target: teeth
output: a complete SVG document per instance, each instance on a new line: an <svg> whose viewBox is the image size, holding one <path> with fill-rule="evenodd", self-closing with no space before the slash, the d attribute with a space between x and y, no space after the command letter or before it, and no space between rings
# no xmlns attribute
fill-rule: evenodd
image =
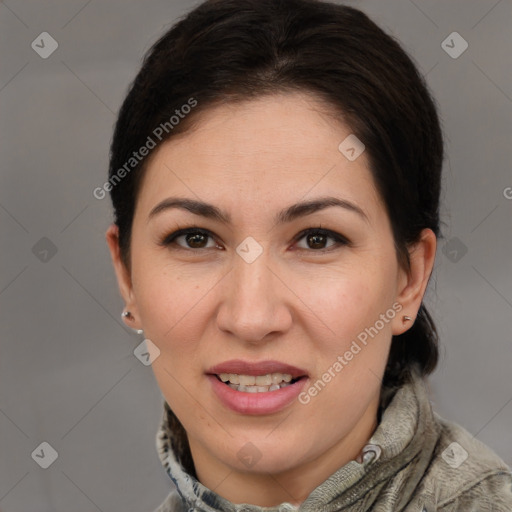
<svg viewBox="0 0 512 512"><path fill-rule="evenodd" d="M275 373L271 375L272 383L273 384L279 384L283 379L283 374L279 373Z"/></svg>
<svg viewBox="0 0 512 512"><path fill-rule="evenodd" d="M239 384L245 386L254 386L256 382L256 378L255 376L243 375L239 375Z"/></svg>
<svg viewBox="0 0 512 512"><path fill-rule="evenodd" d="M272 383L272 379L271 374L266 374L268 375L261 376L257 376L255 380L255 384L258 386L270 386Z"/></svg>
<svg viewBox="0 0 512 512"><path fill-rule="evenodd" d="M258 387L275 385L279 385L283 383L289 383L292 379L292 375L290 374L275 373L258 376L254 376L234 374L222 373L218 375L222 382L240 385L246 387L254 386Z"/></svg>
<svg viewBox="0 0 512 512"><path fill-rule="evenodd" d="M220 380L228 385L233 389L242 392L254 393L263 392L275 391L284 387L289 386L293 376L290 374L275 373L258 376L254 376L233 374L221 373L219 376Z"/></svg>

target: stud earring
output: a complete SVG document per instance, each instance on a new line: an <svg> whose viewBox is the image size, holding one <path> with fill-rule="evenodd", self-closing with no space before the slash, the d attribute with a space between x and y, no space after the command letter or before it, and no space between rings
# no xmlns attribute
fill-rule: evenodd
<svg viewBox="0 0 512 512"><path fill-rule="evenodd" d="M413 319L409 316L405 315L402 318L403 322L411 321Z"/></svg>
<svg viewBox="0 0 512 512"><path fill-rule="evenodd" d="M123 317L121 318L126 318L132 321L135 320L134 316L132 315L130 311L123 311L121 315ZM141 329L135 329L131 328L138 334L143 334L143 330Z"/></svg>

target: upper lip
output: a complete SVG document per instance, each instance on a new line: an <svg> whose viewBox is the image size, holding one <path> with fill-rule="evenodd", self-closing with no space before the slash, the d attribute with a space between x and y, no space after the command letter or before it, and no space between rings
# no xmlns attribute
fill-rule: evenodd
<svg viewBox="0 0 512 512"><path fill-rule="evenodd" d="M217 375L222 373L243 375L258 376L275 373L291 374L293 379L307 375L307 371L289 364L273 360L268 360L256 362L252 362L236 359L238 360L231 360L220 363L210 368L206 373L209 374L215 374Z"/></svg>

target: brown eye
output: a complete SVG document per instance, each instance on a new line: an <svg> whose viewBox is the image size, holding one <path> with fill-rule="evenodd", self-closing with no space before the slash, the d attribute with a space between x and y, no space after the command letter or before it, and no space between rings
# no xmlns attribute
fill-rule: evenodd
<svg viewBox="0 0 512 512"><path fill-rule="evenodd" d="M179 248L185 249L196 250L212 248L216 247L215 241L213 240L212 236L208 231L188 228L190 229L181 229L165 237L165 238L160 244L166 246L175 245ZM213 245L207 246L208 240L210 238ZM181 238L185 242L178 242Z"/></svg>
<svg viewBox="0 0 512 512"><path fill-rule="evenodd" d="M333 248L340 246L348 245L349 243L346 238L335 232L328 230L316 228L317 229L309 229L304 231L297 237L297 241L305 239L306 243L306 247L300 247L300 249L309 249L317 252L330 250ZM329 238L334 242L329 245L327 245Z"/></svg>
<svg viewBox="0 0 512 512"><path fill-rule="evenodd" d="M321 249L325 248L325 245L327 241L328 237L322 234L308 234L310 235L306 235L306 238L307 242L312 249Z"/></svg>
<svg viewBox="0 0 512 512"><path fill-rule="evenodd" d="M206 242L207 242L208 235L201 232L197 232L195 233L194 233L183 235L185 239L187 244L189 244L191 248L202 248L204 247Z"/></svg>

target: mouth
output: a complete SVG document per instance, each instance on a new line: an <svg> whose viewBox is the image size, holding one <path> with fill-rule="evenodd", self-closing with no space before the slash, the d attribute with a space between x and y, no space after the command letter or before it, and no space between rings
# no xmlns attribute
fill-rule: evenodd
<svg viewBox="0 0 512 512"><path fill-rule="evenodd" d="M294 378L291 374L283 373L270 373L263 375L249 375L229 373L214 374L219 381L229 386L230 388L240 392L255 393L273 392L294 384L301 379L306 378L305 376Z"/></svg>
<svg viewBox="0 0 512 512"><path fill-rule="evenodd" d="M211 383L213 392L224 405L238 413L247 414L270 414L281 411L293 402L304 387L309 377L306 371L297 367L277 361L265 361L253 363L241 360L232 360L217 365L209 369L206 374Z"/></svg>

